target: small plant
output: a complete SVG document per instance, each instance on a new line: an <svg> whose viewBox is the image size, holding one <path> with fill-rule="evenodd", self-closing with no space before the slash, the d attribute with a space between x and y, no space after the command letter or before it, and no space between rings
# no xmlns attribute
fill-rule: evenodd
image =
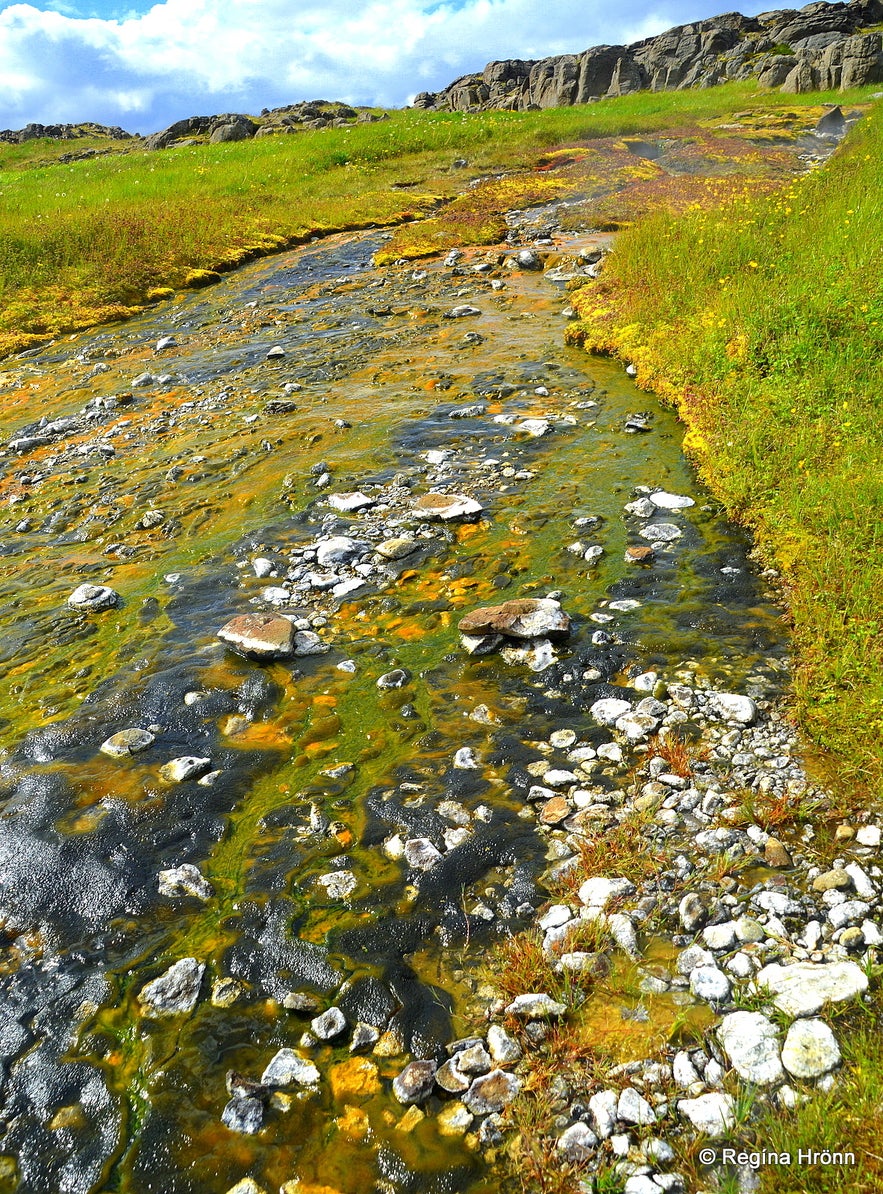
<svg viewBox="0 0 883 1194"><path fill-rule="evenodd" d="M705 743L689 743L684 739L672 735L664 738L657 735L649 738L647 759L661 758L667 763L670 773L685 778L690 778L693 774L693 766L696 762L705 761L709 758L709 749Z"/></svg>

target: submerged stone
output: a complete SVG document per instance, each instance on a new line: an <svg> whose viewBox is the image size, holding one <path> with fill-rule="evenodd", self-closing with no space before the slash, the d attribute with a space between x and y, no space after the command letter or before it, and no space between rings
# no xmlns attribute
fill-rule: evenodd
<svg viewBox="0 0 883 1194"><path fill-rule="evenodd" d="M224 1125L232 1131L252 1135L260 1131L263 1121L264 1110L262 1101L256 1098L247 1096L234 1096L225 1107L221 1118Z"/></svg>
<svg viewBox="0 0 883 1194"><path fill-rule="evenodd" d="M133 728L120 731L112 735L102 743L99 749L103 753L111 757L125 757L130 756L146 749L155 741L155 736L147 730Z"/></svg>

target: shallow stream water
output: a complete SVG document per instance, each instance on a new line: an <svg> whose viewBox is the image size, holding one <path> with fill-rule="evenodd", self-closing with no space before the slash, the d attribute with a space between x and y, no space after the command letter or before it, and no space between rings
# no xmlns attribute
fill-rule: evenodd
<svg viewBox="0 0 883 1194"><path fill-rule="evenodd" d="M432 1113L409 1131L389 1085L409 1057L430 1057L477 1024L491 995L488 951L542 906L548 842L524 811L524 768L553 730L572 729L581 743L609 738L586 715L594 699L618 694L635 671L692 669L730 691L774 695L784 673L785 627L748 558L748 537L725 520L685 462L675 416L635 389L618 365L563 346L563 289L539 273L503 269L493 250L458 264L373 268L382 233L334 238L244 269L215 288L6 363L0 382L6 451L0 461L0 610L3 658L0 859L2 1065L0 1189L222 1194L247 1174L271 1191L296 1178L345 1194L374 1190L488 1194L501 1188L469 1141L439 1135ZM469 493L484 506L480 521L438 527L384 579L340 599L299 591L291 599L331 647L326 654L262 665L230 653L214 636L227 619L265 605L263 595L324 534L383 537L409 523L410 501L434 487ZM351 1058L348 1038L311 1047L323 1077L317 1093L270 1107L259 1135L235 1133L221 1123L229 1069L256 1079L279 1047L296 1047L311 1018L283 1006L292 991L382 1027L402 1048ZM471 608L558 590L574 629L546 669L462 652L455 624ZM644 567L624 560L642 525L623 512L638 485L693 497L692 508L658 516L683 532ZM189 1016L144 1018L137 997L145 983L185 956L207 965L199 1002ZM209 901L158 895L159 870L193 862L214 890ZM163 784L158 767L183 754L211 758L214 783ZM111 585L122 597L118 608L84 615L65 603L82 582ZM389 840L430 837L444 856L431 870L410 871ZM152 726L154 744L124 761L98 751L111 733ZM361 513L336 514L326 497L358 490L375 501ZM341 871L356 877L346 897L333 897L319 879ZM399 667L411 676L402 689L378 689L377 678ZM549 433L536 437L517 427L526 418L548 420ZM594 564L568 548L577 540L604 550ZM478 768L453 766L460 748L472 747ZM277 578L255 576L254 558L272 560ZM646 432L625 429L636 413L647 411ZM447 319L457 304L472 304L480 314ZM557 248L569 260L583 242L575 237ZM226 1006L218 979L238 996Z"/></svg>

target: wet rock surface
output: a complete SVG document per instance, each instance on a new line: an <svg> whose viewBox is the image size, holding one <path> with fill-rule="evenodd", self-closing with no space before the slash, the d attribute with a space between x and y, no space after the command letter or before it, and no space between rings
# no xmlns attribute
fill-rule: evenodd
<svg viewBox="0 0 883 1194"><path fill-rule="evenodd" d="M862 994L862 963L879 938L879 825L858 824L834 866L814 872L800 834L781 841L736 815L745 791L777 801L807 794L797 741L775 705L787 673L781 620L740 531L725 522L683 462L674 417L646 406L617 366L557 345L562 284L544 276L542 247L503 275L497 254L376 270L380 234L336 239L249 269L177 306L11 363L2 380L8 447L0 462L0 494L8 509L0 550L4 659L15 672L3 729L0 907L4 918L2 1139L21 1191L102 1190L108 1172L122 1189L221 1194L250 1178L267 1191L296 1180L356 1191L467 1191L486 1176L533 1051L574 1011L540 988L501 998L487 969L489 951L538 919L547 956L588 985L623 959L642 968L647 995L732 1020L737 994L764 988L781 1014L811 1026L764 1037L767 1090L837 1074L826 1009ZM722 1089L726 1037L606 1076L604 1086L562 1094L559 1154L593 1166L647 1132L723 1131L733 1112ZM581 851L638 814L657 869L646 881L604 868L560 892ZM650 915L677 956L670 966L644 966ZM705 877L713 865L739 861L767 869L722 889ZM77 583L115 594L104 609L67 601ZM671 1177L662 1138L641 1165ZM26 423L22 409L37 392L46 414ZM685 774L673 748L698 743ZM490 268L463 276L461 259Z"/></svg>

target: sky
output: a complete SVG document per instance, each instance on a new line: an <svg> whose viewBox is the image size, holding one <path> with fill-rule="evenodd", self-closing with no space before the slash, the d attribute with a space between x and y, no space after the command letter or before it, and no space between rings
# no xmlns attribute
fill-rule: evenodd
<svg viewBox="0 0 883 1194"><path fill-rule="evenodd" d="M0 2L0 128L90 120L148 134L186 116L233 112L258 113L262 108L319 98L366 105L403 106L419 91L440 89L459 75L481 70L487 61L504 58L534 58L579 51L596 44L624 44L721 11L723 0L601 0L389 0L170 0L152 5L133 0L51 0L41 5ZM755 14L768 5L742 5L743 12Z"/></svg>

